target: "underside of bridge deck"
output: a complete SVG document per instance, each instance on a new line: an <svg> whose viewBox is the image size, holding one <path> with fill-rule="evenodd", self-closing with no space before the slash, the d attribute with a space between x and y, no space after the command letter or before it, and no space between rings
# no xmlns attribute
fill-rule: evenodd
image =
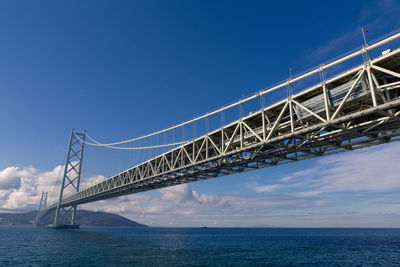
<svg viewBox="0 0 400 267"><path fill-rule="evenodd" d="M400 140L400 50L398 49L374 59L366 61L360 65L328 79L322 79L320 83L269 106L188 142L180 146L80 191L61 200L59 207L75 207L79 204L186 183L267 167L333 154ZM56 208L58 203L53 203L43 210L41 216ZM319 74L325 72L322 67Z"/></svg>

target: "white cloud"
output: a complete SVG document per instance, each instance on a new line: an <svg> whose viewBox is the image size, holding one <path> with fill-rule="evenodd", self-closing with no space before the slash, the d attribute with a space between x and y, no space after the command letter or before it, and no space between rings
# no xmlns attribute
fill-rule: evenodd
<svg viewBox="0 0 400 267"><path fill-rule="evenodd" d="M53 202L56 199L59 193L59 186L53 187L58 178L59 183L63 174L64 166L56 166L53 170L42 172L32 167L18 167L12 166L0 171L0 209L17 209L32 210L37 208L40 199L40 195L42 191L49 193L48 200L52 197ZM93 184L95 182L104 179L104 176L99 175L91 177L84 182L82 186ZM71 193L71 190L66 189L65 194Z"/></svg>
<svg viewBox="0 0 400 267"><path fill-rule="evenodd" d="M187 184L182 184L184 185L170 187L168 188L164 188L159 190L162 196L161 199L164 201L171 202L175 204L178 203L182 203L192 201L197 201L196 196L193 191L189 190L189 185Z"/></svg>
<svg viewBox="0 0 400 267"><path fill-rule="evenodd" d="M253 182L248 184L247 183L247 187L258 193L269 192L275 191L276 190L282 187L281 186L280 184L263 185L259 185L258 183Z"/></svg>
<svg viewBox="0 0 400 267"><path fill-rule="evenodd" d="M295 174L296 178L296 182L291 185L305 188L309 188L314 191L318 190L322 193L333 192L358 192L362 191L379 192L388 192L400 189L400 167L398 163L400 156L400 142L388 145L384 145L372 149L355 151L342 154L324 159L319 160L314 168L306 175L299 173Z"/></svg>
<svg viewBox="0 0 400 267"><path fill-rule="evenodd" d="M21 177L19 177L18 172L17 174L18 170L16 167L9 167L0 172L0 190L5 190L19 188L21 183Z"/></svg>
<svg viewBox="0 0 400 267"><path fill-rule="evenodd" d="M89 187L98 183L106 179L106 177L102 175L97 175L86 178L81 179L81 183L80 187L81 189L84 188Z"/></svg>
<svg viewBox="0 0 400 267"><path fill-rule="evenodd" d="M1 181L0 200L0 208L6 208L11 209L24 207L29 204L31 200L31 196L36 197L36 192L37 186L32 183L33 179L36 170L30 167L26 168L13 167L9 167L0 172ZM26 200L27 204L23 202Z"/></svg>
<svg viewBox="0 0 400 267"><path fill-rule="evenodd" d="M79 208L117 213L145 224L159 226L200 226L204 225L227 226L357 226L357 221L363 220L364 226L380 226L382 222L395 227L400 215L400 204L392 195L400 190L400 165L396 163L400 157L400 142L388 145L340 154L310 161L315 164L309 169L301 169L283 177L278 177L270 184L261 184L263 179L260 170L251 182L243 182L248 188L259 193L247 195L209 194L193 190L190 184L186 184L138 194L100 201L83 205ZM51 191L59 173L63 172L63 167L58 166L51 171L42 172L32 167L10 167L0 171L0 209L32 210L37 208L41 191ZM106 178L99 174L82 180L82 186L88 186ZM379 198L371 196L368 200L359 199L355 201L353 197L359 193L380 194ZM58 186L53 194L53 202L58 194ZM341 203L344 194L346 201ZM373 218L367 220L361 216Z"/></svg>
<svg viewBox="0 0 400 267"><path fill-rule="evenodd" d="M32 167L9 167L0 172L0 208L7 209L35 209L39 202L39 192L44 191L50 191L56 179L58 171L63 168L59 166L48 172L41 172Z"/></svg>
<svg viewBox="0 0 400 267"><path fill-rule="evenodd" d="M266 216L270 216L271 212L282 209L293 210L318 206L320 201L316 198L306 198L294 196L278 195L262 195L258 196L201 194L191 189L189 184L185 184L158 190L156 194L149 194L143 193L87 204L82 207L87 209L118 213L127 217L145 224L161 226L171 225L178 226L198 226L214 224L220 226L253 226L257 224L261 224L266 225Z"/></svg>
<svg viewBox="0 0 400 267"><path fill-rule="evenodd" d="M344 192L389 192L400 189L400 166L398 162L400 158L400 143L391 143L393 144L349 152L323 158L316 160L314 166L308 169L295 172L278 180L279 183L268 185L261 185L255 182L248 184L248 187L256 192L266 192L291 189L295 191L298 196L304 197L321 195L325 193Z"/></svg>

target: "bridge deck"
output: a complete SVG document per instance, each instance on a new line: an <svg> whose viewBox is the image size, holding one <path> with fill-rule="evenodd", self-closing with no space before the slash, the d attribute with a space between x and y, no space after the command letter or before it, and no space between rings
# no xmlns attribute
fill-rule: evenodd
<svg viewBox="0 0 400 267"><path fill-rule="evenodd" d="M400 89L400 50L396 50L362 65L358 66L285 99L193 140L87 188L62 200L61 206L69 206L185 183L261 168L317 157L399 140L400 132L400 121L399 117L400 103L399 93ZM42 216L57 207L54 202L43 212Z"/></svg>

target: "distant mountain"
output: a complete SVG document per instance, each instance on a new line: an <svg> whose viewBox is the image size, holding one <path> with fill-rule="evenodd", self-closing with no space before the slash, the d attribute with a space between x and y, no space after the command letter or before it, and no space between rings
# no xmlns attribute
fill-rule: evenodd
<svg viewBox="0 0 400 267"><path fill-rule="evenodd" d="M147 227L147 226L128 219L124 217L115 214L103 212L96 212L84 210L78 210L76 216L77 222L82 226L119 226L142 227ZM32 212L20 213L0 213L0 225L32 225L36 217L37 211L30 211ZM54 217L54 211L41 219L40 225L47 225L53 223ZM59 221L61 225L62 224L67 223L66 218L61 217Z"/></svg>

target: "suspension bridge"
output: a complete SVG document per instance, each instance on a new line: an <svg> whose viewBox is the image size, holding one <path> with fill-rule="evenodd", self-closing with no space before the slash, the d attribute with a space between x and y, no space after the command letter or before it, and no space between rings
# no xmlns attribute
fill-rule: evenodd
<svg viewBox="0 0 400 267"><path fill-rule="evenodd" d="M211 178L323 156L400 140L400 49L387 48L399 41L400 33L396 32L370 44L365 43L361 48L344 56L250 96L216 110L177 125L140 137L124 141L105 144L95 140L83 132L79 133L72 129L58 200L47 205L47 193L43 191L36 223L47 214L55 210L54 228L66 227L73 228L78 227L75 217L77 205ZM167 150L117 174L95 184L81 189L80 184L83 154L85 145L122 149L136 149L163 148ZM189 140L183 140L156 145L127 147L122 145L141 141L192 125L201 120L208 120L212 116L243 105L257 99L264 99L274 93L286 89L286 96L247 114L242 113L240 117L215 129L206 128L204 133ZM68 225L60 225L59 218L61 212L68 215ZM308 82L313 84L297 91L295 87ZM70 192L66 194L67 187Z"/></svg>

